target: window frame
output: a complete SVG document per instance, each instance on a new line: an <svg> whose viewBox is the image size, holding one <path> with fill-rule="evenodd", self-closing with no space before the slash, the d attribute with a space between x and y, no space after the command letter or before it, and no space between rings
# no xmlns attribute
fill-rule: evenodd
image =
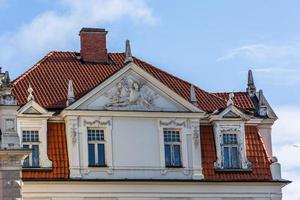
<svg viewBox="0 0 300 200"><path fill-rule="evenodd" d="M40 130L36 129L35 129L27 128L29 129L24 129L21 131L22 137L22 146L24 149L24 145L28 146L28 149L32 150L32 153L24 159L26 160L28 157L29 161L29 165L28 166L24 166L24 163L22 167L25 168L40 168L41 166L41 147L40 134ZM28 132L29 130L30 134L32 132L37 132L38 138L38 140L36 141L24 141L24 132ZM38 163L37 165L33 165L33 153L34 149L33 146L36 146L34 145L38 146ZM32 136L28 137L31 138L31 137Z"/></svg>
<svg viewBox="0 0 300 200"><path fill-rule="evenodd" d="M179 128L163 128L162 132L163 136L163 140L164 156L164 164L165 168L183 168L183 147L182 130ZM166 158L165 145L167 144L171 146L170 151L171 149L171 160L175 153L174 152L174 147L175 145L179 145L180 147L180 165L166 165ZM178 132L179 136L179 141L175 141L167 142L165 140L165 131L174 131ZM172 152L173 150L173 154Z"/></svg>
<svg viewBox="0 0 300 200"><path fill-rule="evenodd" d="M222 165L223 169L241 169L241 161L239 149L240 149L239 138L237 137L239 137L238 133L223 133L222 136L222 145L221 143L222 151ZM225 144L224 141L224 136L226 135L235 135L236 139L236 143L232 144ZM236 148L237 152L237 167L234 167L232 161L232 148ZM225 148L228 148L228 167L225 166Z"/></svg>
<svg viewBox="0 0 300 200"><path fill-rule="evenodd" d="M216 150L217 158L215 162L214 161L214 166L216 171L250 171L252 170L251 166L251 162L247 160L246 143L245 122L246 121L238 120L222 121L224 120L220 121L215 121L214 124L214 135ZM226 134L224 133L233 134L237 134L237 137L238 147L237 149L239 161L239 168L224 168L223 164L224 162L223 145L223 134Z"/></svg>
<svg viewBox="0 0 300 200"><path fill-rule="evenodd" d="M88 167L95 167L99 168L103 167L107 167L107 148L107 136L104 128L98 127L100 128L94 127L87 127L86 137L87 139L87 150L88 158L87 163L88 161ZM90 165L89 160L89 144L93 144L94 146L94 155L95 163L97 163L99 157L98 152L98 146L99 144L103 144L104 146L104 164L102 165L98 164L92 165ZM100 132L102 131L104 139L102 140L94 140L90 141L88 138L89 134L89 130L95 130L95 131L99 130Z"/></svg>

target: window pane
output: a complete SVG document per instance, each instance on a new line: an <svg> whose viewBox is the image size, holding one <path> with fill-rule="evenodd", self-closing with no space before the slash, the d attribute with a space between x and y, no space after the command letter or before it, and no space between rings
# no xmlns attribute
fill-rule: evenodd
<svg viewBox="0 0 300 200"><path fill-rule="evenodd" d="M174 145L174 156L173 154L174 160L174 166L181 166L181 158L180 145Z"/></svg>
<svg viewBox="0 0 300 200"><path fill-rule="evenodd" d="M223 152L224 161L223 159L224 164L223 162L224 165L224 168L229 168L230 167L229 162L229 151L228 147L224 147Z"/></svg>
<svg viewBox="0 0 300 200"><path fill-rule="evenodd" d="M95 166L95 149L94 144L88 144L88 155L89 165L93 166L94 164Z"/></svg>
<svg viewBox="0 0 300 200"><path fill-rule="evenodd" d="M231 150L231 164L232 166L230 167L235 168L239 168L239 164L238 151L237 147L232 147Z"/></svg>
<svg viewBox="0 0 300 200"><path fill-rule="evenodd" d="M224 134L223 137L223 144L237 144L237 135L235 134Z"/></svg>
<svg viewBox="0 0 300 200"><path fill-rule="evenodd" d="M98 165L103 166L105 165L105 148L104 144L98 144Z"/></svg>
<svg viewBox="0 0 300 200"><path fill-rule="evenodd" d="M32 166L37 167L39 166L39 146L37 145L32 145L33 150L32 155Z"/></svg>
<svg viewBox="0 0 300 200"><path fill-rule="evenodd" d="M29 156L27 157L26 158L23 163L23 167L29 167ZM25 149L29 149L29 145L23 145L24 150Z"/></svg>
<svg viewBox="0 0 300 200"><path fill-rule="evenodd" d="M38 142L39 140L39 136L38 131L26 130L28 131L22 131L22 138L23 142Z"/></svg>
<svg viewBox="0 0 300 200"><path fill-rule="evenodd" d="M88 129L88 141L104 141L105 137L104 139L104 132L105 131L101 130Z"/></svg>
<svg viewBox="0 0 300 200"><path fill-rule="evenodd" d="M180 135L179 131L171 130L164 130L164 141L167 142L180 142Z"/></svg>
<svg viewBox="0 0 300 200"><path fill-rule="evenodd" d="M167 166L171 166L171 146L167 144L165 144L165 165Z"/></svg>

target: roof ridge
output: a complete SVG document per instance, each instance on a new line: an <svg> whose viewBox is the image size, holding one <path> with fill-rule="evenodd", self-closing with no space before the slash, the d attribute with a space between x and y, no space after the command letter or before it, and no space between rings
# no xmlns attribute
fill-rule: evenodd
<svg viewBox="0 0 300 200"><path fill-rule="evenodd" d="M39 65L40 67L40 64L47 60L50 56L54 54L57 51L50 51L50 52L36 63L26 71L19 76L11 82L13 82L13 85L17 84L17 83L32 71L36 69Z"/></svg>

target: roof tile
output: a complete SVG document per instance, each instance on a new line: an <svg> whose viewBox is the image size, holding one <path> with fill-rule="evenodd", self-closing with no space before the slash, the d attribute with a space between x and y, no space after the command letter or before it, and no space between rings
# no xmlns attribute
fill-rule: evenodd
<svg viewBox="0 0 300 200"><path fill-rule="evenodd" d="M76 58L77 52L50 52L49 54L13 82L13 86L12 93L16 96L18 104L21 105L26 104L27 100L27 89L30 83L34 91L35 100L42 106L48 109L63 109L66 105L67 89L68 81L73 80L76 100L78 99L104 81L119 70L125 66L123 62L125 58L124 53L108 53L109 58L112 62L112 64L100 64L84 63ZM181 79L151 65L137 58L133 58L135 63L189 102L191 84ZM212 112L220 108L224 108L226 105L226 94L213 94L196 87L196 95L198 102L199 108L207 112ZM237 105L244 109L252 108L253 105L249 102L249 98L244 94L238 98Z"/></svg>

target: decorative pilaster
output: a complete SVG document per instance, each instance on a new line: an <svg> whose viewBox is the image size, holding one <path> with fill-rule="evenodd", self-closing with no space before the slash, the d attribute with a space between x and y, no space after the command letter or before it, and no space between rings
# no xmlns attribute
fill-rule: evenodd
<svg viewBox="0 0 300 200"><path fill-rule="evenodd" d="M70 116L65 119L66 126L67 142L69 159L70 175L70 177L75 178L81 178L80 163L80 139L79 122L79 118L75 116Z"/></svg>
<svg viewBox="0 0 300 200"><path fill-rule="evenodd" d="M190 120L190 130L192 137L192 178L196 180L203 179L201 157L201 153L200 132L200 123L199 119L192 119L194 120Z"/></svg>

